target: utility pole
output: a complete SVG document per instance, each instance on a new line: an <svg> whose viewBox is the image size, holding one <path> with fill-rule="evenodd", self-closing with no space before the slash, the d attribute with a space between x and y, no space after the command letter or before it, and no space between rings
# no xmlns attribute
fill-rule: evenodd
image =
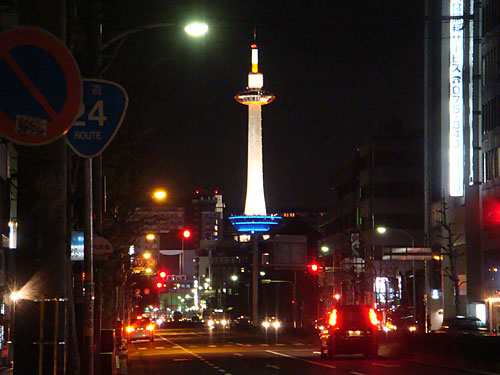
<svg viewBox="0 0 500 375"><path fill-rule="evenodd" d="M252 257L252 320L255 327L259 326L258 317L258 257L258 235L252 235L253 248Z"/></svg>
<svg viewBox="0 0 500 375"><path fill-rule="evenodd" d="M93 178L96 174L101 174L101 166L100 162L93 163L93 159L83 158L84 186L84 263L85 277L84 286L85 290L84 301L84 347L81 351L83 368L82 375L93 375L95 367L99 374L99 367L94 364L99 362L97 354L100 350L100 332L101 300L100 285L97 286L97 312L95 307L96 293L94 274L93 243L94 231L94 207L96 207L96 232L102 232L102 202L100 198L102 193L100 186L101 180L100 175ZM88 53L84 56L83 67L83 74L87 77L100 78L101 60L101 0L89 0L82 3L82 25L85 31L85 49ZM97 170L93 173L93 165L97 166Z"/></svg>
<svg viewBox="0 0 500 375"><path fill-rule="evenodd" d="M69 248L67 226L67 151L65 139L62 137L47 145L30 147L26 146L16 146L19 155L18 172L18 211L19 215L18 246L16 258L16 287L26 289L26 298L18 301L15 324L16 340L14 344L14 374L66 374L67 340L67 296L66 277L69 260ZM26 26L34 26L49 31L64 42L65 38L65 0L20 0L19 5L19 24Z"/></svg>

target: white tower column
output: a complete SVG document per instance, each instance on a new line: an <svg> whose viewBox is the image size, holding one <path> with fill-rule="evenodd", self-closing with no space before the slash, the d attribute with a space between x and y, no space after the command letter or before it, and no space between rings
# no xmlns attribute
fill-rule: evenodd
<svg viewBox="0 0 500 375"><path fill-rule="evenodd" d="M261 104L248 104L248 146L247 179L247 189L244 215L267 215L264 192L263 171L262 133L261 108Z"/></svg>

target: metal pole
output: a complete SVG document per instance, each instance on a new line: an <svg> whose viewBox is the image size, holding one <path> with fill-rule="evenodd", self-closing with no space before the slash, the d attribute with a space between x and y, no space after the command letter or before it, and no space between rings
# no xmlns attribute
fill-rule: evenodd
<svg viewBox="0 0 500 375"><path fill-rule="evenodd" d="M252 318L254 326L259 326L258 317L258 235L253 235L253 243L252 266Z"/></svg>
<svg viewBox="0 0 500 375"><path fill-rule="evenodd" d="M85 279L84 283L85 295L85 324L84 341L85 343L83 352L86 357L83 361L84 370L83 375L94 375L94 291L93 258L93 220L92 213L93 209L92 184L92 166L91 159L86 159L83 161L84 167L84 203L85 207L84 224L84 261Z"/></svg>

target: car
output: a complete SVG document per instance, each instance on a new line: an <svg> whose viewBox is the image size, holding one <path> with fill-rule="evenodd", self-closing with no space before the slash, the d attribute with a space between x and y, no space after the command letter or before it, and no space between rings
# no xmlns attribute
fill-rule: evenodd
<svg viewBox="0 0 500 375"><path fill-rule="evenodd" d="M455 316L455 317L444 319L442 326L439 330L434 331L434 333L444 334L465 335L488 335L489 332L484 323L479 319L475 317L471 316Z"/></svg>
<svg viewBox="0 0 500 375"><path fill-rule="evenodd" d="M153 343L154 339L154 333L155 325L149 318L141 316L136 317L138 318L131 319L125 329L128 344L133 342L131 341L142 340L148 340Z"/></svg>
<svg viewBox="0 0 500 375"><path fill-rule="evenodd" d="M341 305L336 307L327 314L326 325L320 334L321 348L321 357L333 359L335 354L364 354L365 357L372 358L376 357L378 353L378 343L379 321L376 311L374 309L364 305Z"/></svg>

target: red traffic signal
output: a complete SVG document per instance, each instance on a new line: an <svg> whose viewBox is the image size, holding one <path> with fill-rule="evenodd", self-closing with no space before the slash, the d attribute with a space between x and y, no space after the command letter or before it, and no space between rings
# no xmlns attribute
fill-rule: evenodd
<svg viewBox="0 0 500 375"><path fill-rule="evenodd" d="M161 278L165 278L167 275L165 271L161 271L159 274L159 275Z"/></svg>
<svg viewBox="0 0 500 375"><path fill-rule="evenodd" d="M187 239L191 237L191 231L189 229L185 229L182 234L185 239Z"/></svg>
<svg viewBox="0 0 500 375"><path fill-rule="evenodd" d="M311 271L314 272L318 272L319 268L320 267L316 264L311 264L310 267Z"/></svg>
<svg viewBox="0 0 500 375"><path fill-rule="evenodd" d="M159 282L157 282L156 285L157 288L159 289L163 287L163 283Z"/></svg>

